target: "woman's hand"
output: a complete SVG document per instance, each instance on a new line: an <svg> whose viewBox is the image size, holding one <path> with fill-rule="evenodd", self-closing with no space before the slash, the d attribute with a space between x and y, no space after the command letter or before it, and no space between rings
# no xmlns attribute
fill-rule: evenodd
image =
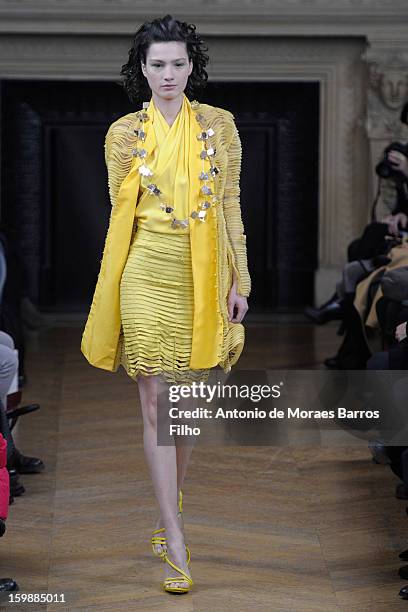
<svg viewBox="0 0 408 612"><path fill-rule="evenodd" d="M408 177L408 158L400 152L391 150L388 154L388 158L391 163L396 170L398 170Z"/></svg>
<svg viewBox="0 0 408 612"><path fill-rule="evenodd" d="M230 290L227 303L228 307L229 321L233 323L240 323L248 310L247 298L242 296L237 293L237 281L234 279L233 283ZM237 310L235 317L234 315L234 311L235 307Z"/></svg>
<svg viewBox="0 0 408 612"><path fill-rule="evenodd" d="M395 333L395 338L400 342L406 338L407 336L407 322L404 322L397 326Z"/></svg>
<svg viewBox="0 0 408 612"><path fill-rule="evenodd" d="M389 234L398 236L399 232L399 224L404 230L407 226L408 218L404 213L399 213L395 215L388 215L381 220L382 223L386 223L388 226L388 230Z"/></svg>

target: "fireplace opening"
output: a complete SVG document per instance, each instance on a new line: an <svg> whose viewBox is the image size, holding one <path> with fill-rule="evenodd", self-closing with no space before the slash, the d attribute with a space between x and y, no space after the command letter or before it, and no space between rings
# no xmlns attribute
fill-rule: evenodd
<svg viewBox="0 0 408 612"><path fill-rule="evenodd" d="M31 81L5 80L1 84L1 130L2 222L16 228L29 297L45 312L84 313L88 310L97 278L110 211L103 151L104 137L109 124L121 115L134 111L121 88L116 84L105 82ZM200 101L231 110L234 115L242 141L241 208L247 239L248 256L253 288L250 300L252 311L294 311L313 301L314 275L318 262L318 168L319 146L319 84L314 82L291 82L227 83L215 82L209 84Z"/></svg>

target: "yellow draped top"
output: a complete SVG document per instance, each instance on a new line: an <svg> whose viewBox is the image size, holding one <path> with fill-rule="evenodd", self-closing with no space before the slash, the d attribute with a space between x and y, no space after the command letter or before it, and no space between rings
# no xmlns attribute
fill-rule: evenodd
<svg viewBox="0 0 408 612"><path fill-rule="evenodd" d="M170 126L152 100L147 111L150 117L155 139L154 148L151 155L145 160L147 165L154 172L152 177L141 176L138 204L135 213L138 226L151 231L163 233L189 233L189 225L185 228L181 227L171 228L171 216L159 208L159 199L146 188L150 183L154 183L159 187L163 194L160 200L164 201L174 207L174 216L178 219L184 219L189 217L189 199L198 195L189 193L190 178L189 174L190 142L190 130L194 131L193 138L199 130L196 120L191 126L188 99L184 97L181 109L172 125Z"/></svg>

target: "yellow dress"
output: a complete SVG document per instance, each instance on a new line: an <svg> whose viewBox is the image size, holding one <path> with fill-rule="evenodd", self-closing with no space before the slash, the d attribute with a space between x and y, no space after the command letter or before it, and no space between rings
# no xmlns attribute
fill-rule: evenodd
<svg viewBox="0 0 408 612"><path fill-rule="evenodd" d="M246 238L241 217L239 183L241 160L241 145L233 116L226 110L196 102L190 102L184 97L183 104L184 120L188 119L180 145L188 154L188 181L178 181L176 191L158 176L152 177L169 201L176 194L176 218L183 217L183 205L188 201L190 217L195 214L202 179L200 170L202 147L212 146L215 152L213 162L219 170L213 178L213 189L217 199L208 211L205 223L194 221L186 228L170 229L169 218L157 207L158 201L145 193L144 161L151 165L158 150L153 122L155 109L151 102L147 111L136 111L119 118L110 126L105 138L105 157L112 208L99 272L91 305L82 336L81 351L92 366L115 372L122 363L132 377L140 373L148 373L169 363L177 374L183 371L188 359L182 347L191 352L188 373L219 366L227 373L240 357L245 337L243 324L229 322L227 302L234 272L239 295L249 296L251 287L246 254ZM184 339L185 330L190 329L191 321L186 305L191 299L191 269L194 287L191 347ZM136 155L140 139L139 134L142 122L146 123L145 154ZM154 325L164 317L168 325L172 325L172 332L158 334ZM169 291L178 283L183 285L183 292L176 303ZM161 314L139 326L138 318L160 310ZM157 285L146 290L153 297L149 302L144 298L147 280L152 281L153 275ZM210 129L208 144L201 141L200 131ZM173 357L169 353L169 338L173 331ZM158 291L162 283L167 283L166 292ZM190 236L190 252L183 243ZM155 263L147 260L156 251ZM191 256L191 267L182 268ZM181 177L186 173L177 169L176 176ZM179 201L183 190L186 195ZM147 216L143 220L143 208ZM142 354L148 358L145 363Z"/></svg>
<svg viewBox="0 0 408 612"><path fill-rule="evenodd" d="M162 375L167 382L187 384L193 381L208 380L209 369L194 370L189 367L192 341L194 294L189 227L173 229L168 215L159 206L156 198L147 187L153 179L142 176L135 216L137 228L122 275L120 286L120 308L124 342L121 363L130 377L134 378L138 375ZM189 217L189 169L188 165L189 145L189 123L185 100L181 110L171 127L153 103L153 126L156 142L152 157L147 160L156 182L165 193L167 202L175 206L175 217L184 219Z"/></svg>

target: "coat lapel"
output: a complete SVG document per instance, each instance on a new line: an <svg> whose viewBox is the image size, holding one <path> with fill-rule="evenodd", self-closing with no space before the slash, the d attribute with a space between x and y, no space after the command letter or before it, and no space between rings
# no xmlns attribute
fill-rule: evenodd
<svg viewBox="0 0 408 612"><path fill-rule="evenodd" d="M112 208L100 270L87 322L82 336L81 349L88 361L93 365L102 369L113 370L116 359L121 327L120 304L120 283L124 267L126 263L131 242L133 225L140 184L139 166L143 163L143 158L132 156L130 170L122 182L116 200L116 204ZM155 145L153 130L148 130L144 148L152 150ZM135 128L139 127L136 120Z"/></svg>

